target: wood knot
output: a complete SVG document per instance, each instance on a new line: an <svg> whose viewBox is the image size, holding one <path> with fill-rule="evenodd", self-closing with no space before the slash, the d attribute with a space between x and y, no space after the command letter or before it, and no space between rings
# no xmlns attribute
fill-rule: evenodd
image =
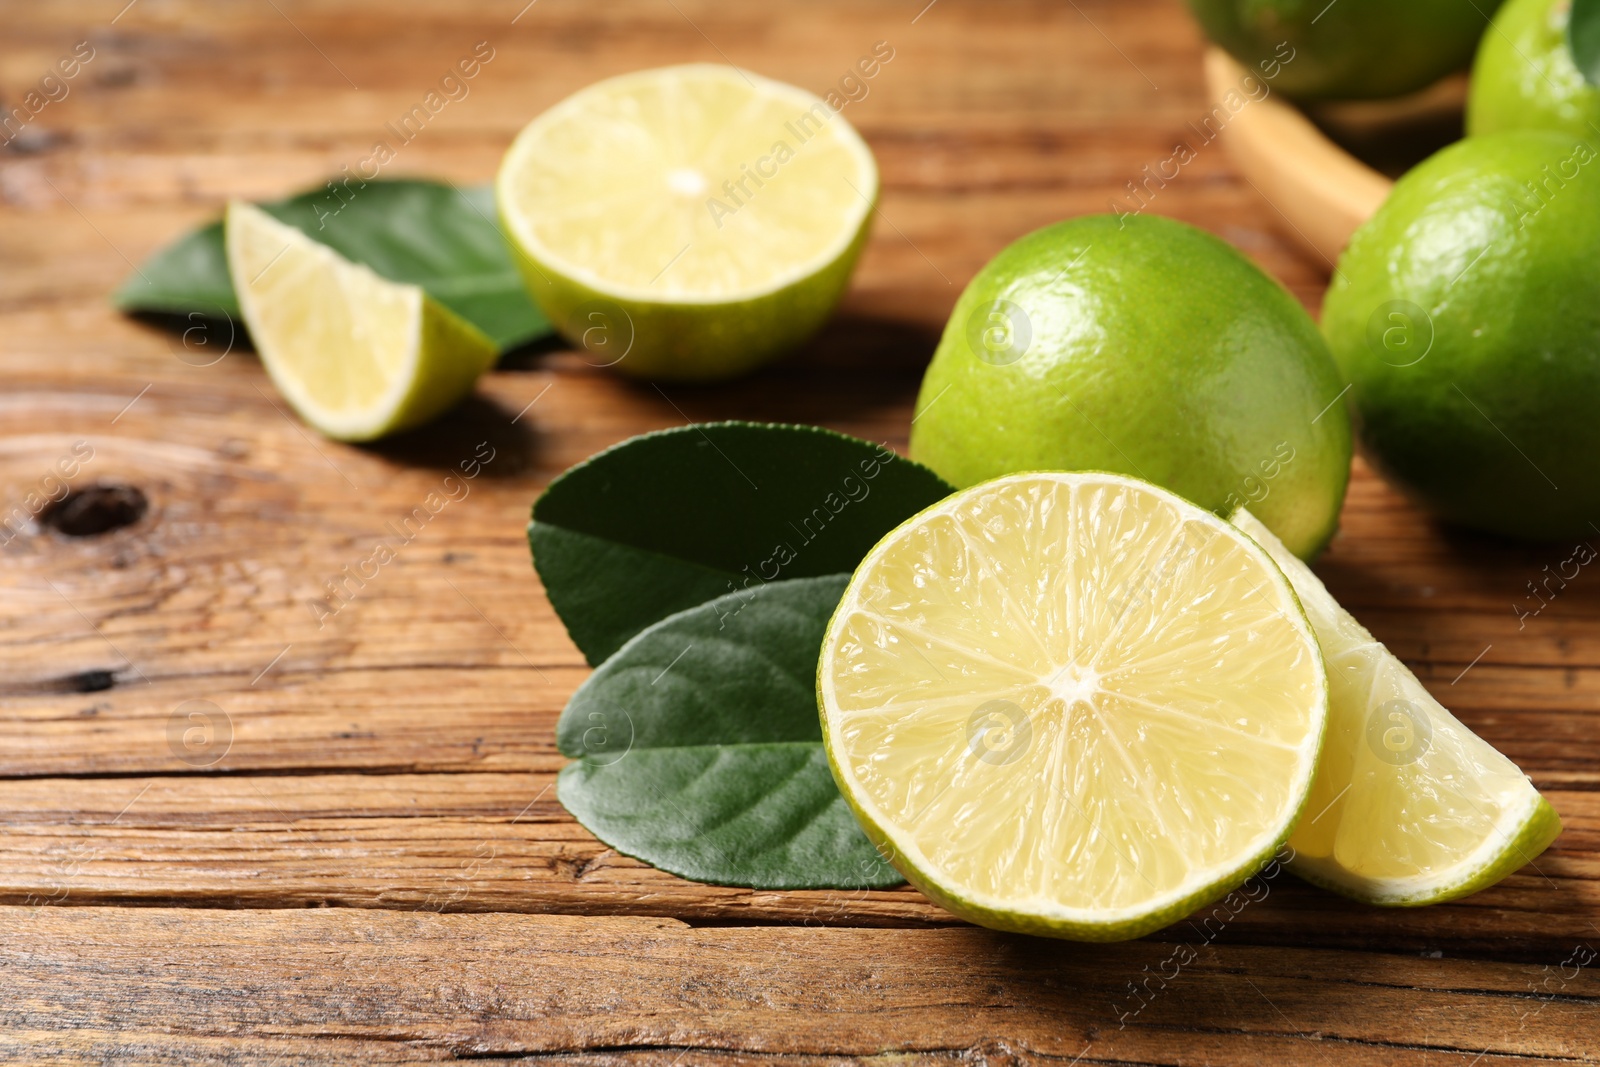
<svg viewBox="0 0 1600 1067"><path fill-rule="evenodd" d="M113 671L103 670L86 670L65 679L65 686L69 691L81 693L100 692L111 688L117 683ZM98 709L86 709L88 714L95 714Z"/></svg>
<svg viewBox="0 0 1600 1067"><path fill-rule="evenodd" d="M69 537L93 537L136 523L146 514L149 505L146 495L136 487L120 484L97 484L74 490L39 515L37 520L42 527L51 528Z"/></svg>

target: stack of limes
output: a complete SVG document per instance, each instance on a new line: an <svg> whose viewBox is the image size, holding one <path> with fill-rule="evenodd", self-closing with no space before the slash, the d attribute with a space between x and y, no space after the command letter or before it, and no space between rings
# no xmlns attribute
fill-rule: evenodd
<svg viewBox="0 0 1600 1067"><path fill-rule="evenodd" d="M1600 70L1600 5L1566 0L1510 0L1478 49L1467 112L1468 139L1440 151L1400 179L1389 198L1355 235L1341 258L1324 303L1323 328L1350 389L1348 397L1367 456L1395 483L1446 520L1497 534L1534 540L1588 538L1600 529L1600 469L1590 460L1600 445L1600 286L1589 262L1600 228L1600 94L1591 80Z"/></svg>
<svg viewBox="0 0 1600 1067"><path fill-rule="evenodd" d="M1279 87L1307 98L1381 97L1420 87L1460 62L1481 34L1466 116L1469 139L1444 149L1402 178L1384 205L1351 239L1326 296L1323 323L1366 454L1396 484L1448 521L1507 536L1540 540L1587 537L1600 530L1600 468L1588 460L1600 446L1600 300L1588 254L1600 229L1600 4L1587 0L1510 0L1483 32L1499 5L1343 1L1336 5L1280 0L1192 0L1202 24L1217 42L1247 62L1278 40L1295 58L1275 55L1269 65ZM1394 32L1403 21L1417 32Z"/></svg>

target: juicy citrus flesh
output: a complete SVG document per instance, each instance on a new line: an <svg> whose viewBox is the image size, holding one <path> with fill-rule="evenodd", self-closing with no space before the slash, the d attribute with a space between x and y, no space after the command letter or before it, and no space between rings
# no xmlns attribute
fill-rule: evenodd
<svg viewBox="0 0 1600 1067"><path fill-rule="evenodd" d="M1328 668L1330 691L1329 728L1305 815L1290 838L1291 869L1313 881L1374 904L1427 904L1450 899L1481 889L1535 858L1560 831L1559 819L1517 765L1461 723L1427 692L1416 676L1336 602L1313 572L1286 550L1259 521L1244 510L1233 521L1268 551L1290 580L1318 637Z"/></svg>
<svg viewBox="0 0 1600 1067"><path fill-rule="evenodd" d="M795 88L725 66L691 65L646 71L598 82L546 112L523 130L508 155L498 187L502 211L515 237L543 264L602 292L676 301L728 300L767 291L825 266L844 252L865 222L878 188L871 154L854 130L820 99Z"/></svg>
<svg viewBox="0 0 1600 1067"><path fill-rule="evenodd" d="M262 334L269 338L276 361L329 413L359 413L379 402L403 373L415 347L414 331L420 310L420 289L386 281L368 269L344 261L336 253L255 208L243 206L234 210L236 261L252 296ZM330 351L340 351L340 359L325 358Z"/></svg>
<svg viewBox="0 0 1600 1067"><path fill-rule="evenodd" d="M368 439L422 421L458 400L496 357L496 348L481 332L430 299L418 286L391 282L250 205L234 202L227 214L227 249L231 273L253 341L275 385L296 410L323 434L342 439Z"/></svg>
<svg viewBox="0 0 1600 1067"><path fill-rule="evenodd" d="M914 517L883 540L860 566L831 623L818 673L825 737L837 779L868 829L909 879L956 913L989 926L1094 940L1129 938L1164 925L1249 877L1284 839L1307 793L1325 719L1326 681L1316 643L1286 581L1262 550L1213 515L1159 488L1124 477L1094 472L1013 475L966 490Z"/></svg>

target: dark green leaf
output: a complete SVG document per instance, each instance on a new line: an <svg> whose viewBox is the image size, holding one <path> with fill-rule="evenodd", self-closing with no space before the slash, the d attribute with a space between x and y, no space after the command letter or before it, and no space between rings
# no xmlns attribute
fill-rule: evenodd
<svg viewBox="0 0 1600 1067"><path fill-rule="evenodd" d="M268 213L391 280L415 284L481 329L504 350L550 333L549 323L530 299L496 224L492 188L461 189L428 180L393 180L318 188L285 200L259 205ZM153 255L112 297L122 310L238 318L239 307L228 275L221 223L216 222L192 232Z"/></svg>
<svg viewBox="0 0 1600 1067"><path fill-rule="evenodd" d="M529 537L535 563L552 604L591 665L601 663L633 635L667 615L724 594L776 580L851 572L873 545L900 522L954 491L935 474L883 447L815 427L727 422L691 426L633 438L576 466L555 480L534 505Z"/></svg>
<svg viewBox="0 0 1600 1067"><path fill-rule="evenodd" d="M153 254L113 295L113 303L121 310L157 312L185 316L193 313L212 318L239 318L240 310L230 279L224 250L221 222L214 222L187 234Z"/></svg>
<svg viewBox="0 0 1600 1067"><path fill-rule="evenodd" d="M1590 85L1600 87L1600 0L1572 0L1567 31L1567 40L1575 65Z"/></svg>
<svg viewBox="0 0 1600 1067"><path fill-rule="evenodd" d="M612 848L681 876L711 883L772 889L884 887L902 880L870 844L836 786L823 749L814 687L821 639L850 576L843 575L780 581L737 592L661 620L632 639L581 686L563 712L556 735L561 753L576 759L559 777L559 798L581 823Z"/></svg>

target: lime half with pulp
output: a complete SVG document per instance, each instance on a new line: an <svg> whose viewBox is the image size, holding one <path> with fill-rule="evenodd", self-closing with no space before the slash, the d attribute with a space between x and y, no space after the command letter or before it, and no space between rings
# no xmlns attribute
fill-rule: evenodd
<svg viewBox="0 0 1600 1067"><path fill-rule="evenodd" d="M1261 547L1217 516L1148 483L1104 473L1031 473L972 486L911 518L876 546L857 570L828 628L818 668L825 743L837 781L872 839L909 880L955 914L994 928L1093 941L1121 940L1146 934L1221 896L1260 869L1287 838L1309 790L1327 715L1327 680L1315 638L1287 580Z"/></svg>
<svg viewBox="0 0 1600 1067"><path fill-rule="evenodd" d="M519 134L502 163L495 190L503 224L530 292L568 340L587 349L589 362L650 379L708 380L741 374L794 348L821 326L842 295L864 241L878 192L877 166L861 137L830 104L808 92L731 67L703 64L642 71L602 81L544 111Z"/></svg>

